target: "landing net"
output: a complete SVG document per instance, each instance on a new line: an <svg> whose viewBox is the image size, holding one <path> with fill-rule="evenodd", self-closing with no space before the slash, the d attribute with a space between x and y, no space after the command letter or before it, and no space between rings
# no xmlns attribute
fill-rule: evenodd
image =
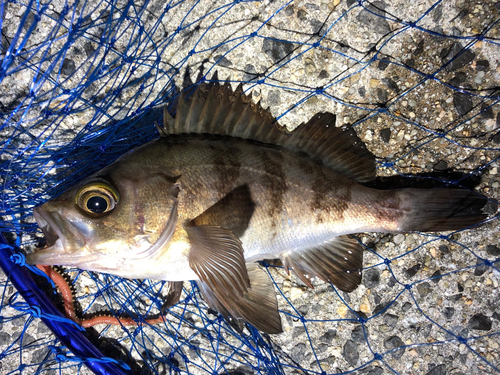
<svg viewBox="0 0 500 375"><path fill-rule="evenodd" d="M491 219L479 227L452 233L426 234L361 234L355 237L366 246L363 283L350 295L319 282L312 291L278 267L263 265L274 280L285 333L269 336L247 327L240 333L207 307L195 284L186 284L180 302L166 313L166 323L133 327L97 326L84 332L60 313L60 299L47 280L25 265L22 253L40 244L43 237L32 216L32 208L57 195L136 146L158 137L153 121L162 121L158 107L166 103L173 112L180 90L217 75L235 86L239 83L290 129L321 111L336 113L338 124L352 124L377 161L380 188L413 185L432 187L449 186L472 189L494 200L499 200L500 115L500 57L499 34L500 5L492 1L445 0L441 1L242 1L15 1L0 1L0 126L1 230L0 345L0 374L126 374L387 374L500 373L499 220L493 204L489 206ZM74 286L83 315L106 311L117 316L130 316L140 322L159 313L165 291L164 283L151 280L132 280L68 268L62 271Z"/></svg>

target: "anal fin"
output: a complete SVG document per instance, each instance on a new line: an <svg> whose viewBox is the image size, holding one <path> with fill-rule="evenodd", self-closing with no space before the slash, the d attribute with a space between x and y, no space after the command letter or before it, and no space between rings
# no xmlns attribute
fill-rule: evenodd
<svg viewBox="0 0 500 375"><path fill-rule="evenodd" d="M241 329L243 321L247 322L259 330L269 334L276 334L282 332L281 318L279 314L275 291L272 282L266 272L253 262L246 265L251 286L246 293L235 298L228 298L220 293L218 290L213 290L204 281L197 281L203 295L210 307L219 311L224 317L228 321Z"/></svg>
<svg viewBox="0 0 500 375"><path fill-rule="evenodd" d="M315 276L325 281L333 284L342 291L349 292L353 291L361 282L361 273L363 257L363 250L361 245L356 241L346 236L339 236L328 242L314 248L286 253L281 256L283 264L287 270L292 269L297 276L307 285L312 288L311 279Z"/></svg>

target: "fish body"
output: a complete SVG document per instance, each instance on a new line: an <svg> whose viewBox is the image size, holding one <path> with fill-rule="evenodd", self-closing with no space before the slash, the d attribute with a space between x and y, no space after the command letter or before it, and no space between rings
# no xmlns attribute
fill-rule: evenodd
<svg viewBox="0 0 500 375"><path fill-rule="evenodd" d="M272 284L265 273L253 263L258 260L278 258L309 286L314 276L331 282L344 291L352 291L361 281L362 246L345 235L363 232L388 232L454 230L478 223L486 217L480 210L487 200L468 191L407 189L377 190L361 185L375 176L374 160L351 128L335 128L335 116L328 113L319 114L290 134L277 125L269 114L253 104L239 91L233 93L229 85L201 84L190 101L181 96L175 120L166 111L164 127L159 129L163 137L134 150L95 175L34 210L35 218L47 237L48 247L28 255L28 263L73 266L88 270L104 272L128 278L148 278L170 281L177 296L184 280L197 280L201 290L210 306L219 310L226 318L237 322L246 321L269 333L281 332L281 325Z"/></svg>

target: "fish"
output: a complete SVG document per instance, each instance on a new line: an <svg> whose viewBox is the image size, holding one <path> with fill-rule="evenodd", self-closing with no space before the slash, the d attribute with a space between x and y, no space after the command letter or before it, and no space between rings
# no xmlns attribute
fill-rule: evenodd
<svg viewBox="0 0 500 375"><path fill-rule="evenodd" d="M227 321L241 328L246 322L264 333L275 334L283 331L274 287L269 275L257 262L275 258L307 285L313 288L313 280L320 279L346 292L352 292L361 282L363 263L363 245L350 235L367 232L391 233L452 231L480 224L488 217L483 211L487 198L466 189L429 189L409 188L378 190L365 185L376 177L375 158L350 126L336 127L336 114L320 112L291 132L277 122L271 113L244 93L241 85L234 90L228 82L222 83L206 80L189 94L182 90L174 118L165 107L162 126L156 124L161 137L134 149L97 173L33 210L34 216L46 239L46 246L27 254L26 261L30 264L67 266L129 278L165 280L170 288L166 303L168 308L178 301L185 281L196 281L200 291L209 306L220 312Z"/></svg>

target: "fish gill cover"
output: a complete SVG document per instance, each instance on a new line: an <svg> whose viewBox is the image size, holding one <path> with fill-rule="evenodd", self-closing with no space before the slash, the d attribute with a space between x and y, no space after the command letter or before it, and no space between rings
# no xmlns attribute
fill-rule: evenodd
<svg viewBox="0 0 500 375"><path fill-rule="evenodd" d="M499 87L500 81L499 4L493 1L446 0L433 2L339 0L321 1L0 1L1 55L0 68L1 226L0 264L4 270L0 292L0 373L5 374L99 373L268 374L396 373L401 374L500 373L499 222L493 203L490 208L491 219L480 227L451 233L426 234L356 235L366 247L362 285L348 295L321 281L308 290L296 277L288 278L281 267L266 268L275 283L285 333L267 336L249 327L240 332L207 307L194 283L185 287L180 302L166 313L166 323L133 327L95 326L85 334L49 304L52 300L60 309L62 301L42 276L25 272L23 251L41 244L43 237L32 216L32 209L135 147L159 136L153 123L162 119L157 106L167 103L173 112L180 89L214 76L240 84L290 129L321 111L337 114L337 125L351 124L377 160L378 187L420 186L427 187L451 186L472 189L498 201L499 193L500 122ZM163 282L126 279L69 268L61 271L74 285L77 303L84 317L103 310L140 321L159 314L165 292ZM55 338L44 322L60 334Z"/></svg>

